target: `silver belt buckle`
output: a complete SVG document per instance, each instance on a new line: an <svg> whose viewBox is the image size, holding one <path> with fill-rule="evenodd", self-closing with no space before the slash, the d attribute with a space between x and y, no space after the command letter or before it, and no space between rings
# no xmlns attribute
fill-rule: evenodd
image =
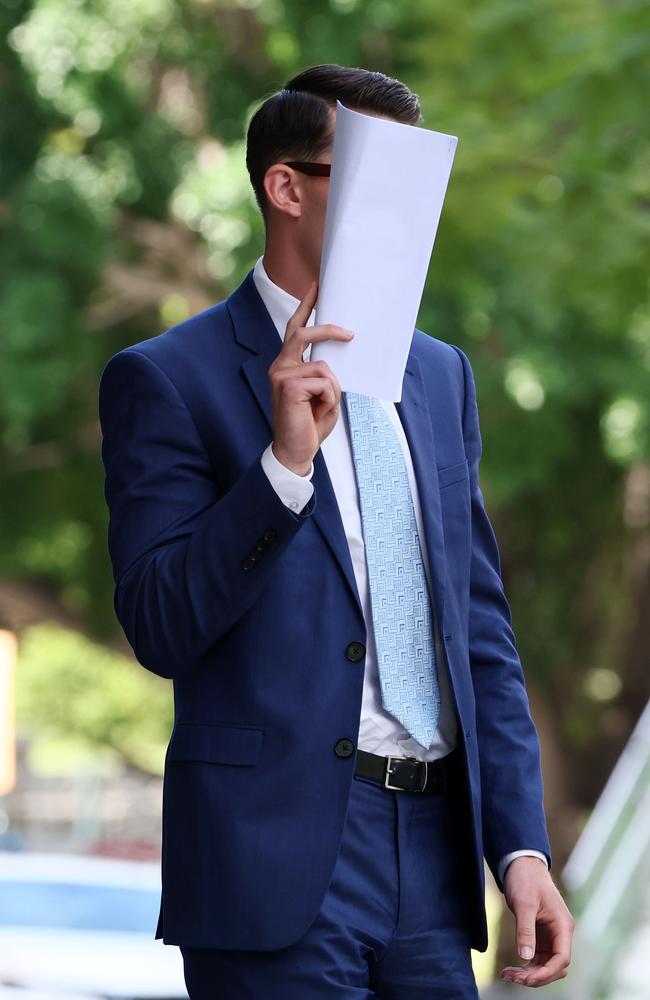
<svg viewBox="0 0 650 1000"><path fill-rule="evenodd" d="M409 791L398 786L394 786L389 783L390 775L393 771L391 764L391 760L408 760L416 762L419 762L417 757L411 756L387 755L387 762L385 779L384 784L387 789L399 791ZM414 789L412 790L422 792L425 788L428 776L428 765L427 761L419 761L425 764L424 781L420 789Z"/></svg>

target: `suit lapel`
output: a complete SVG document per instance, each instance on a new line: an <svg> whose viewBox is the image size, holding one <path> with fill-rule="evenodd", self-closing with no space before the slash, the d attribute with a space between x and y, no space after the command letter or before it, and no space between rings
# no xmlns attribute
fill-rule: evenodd
<svg viewBox="0 0 650 1000"><path fill-rule="evenodd" d="M444 602L444 545L432 422L419 363L412 346L407 360L402 399L395 405L409 444L420 496L426 545L434 584L433 588L439 622L441 622ZM282 347L282 340L255 286L252 269L226 302L233 324L235 340L253 352L253 356L242 363L242 371L272 432L273 422L268 369ZM363 614L348 544L336 497L323 454L320 448L314 458L314 474L312 480L317 499L312 517L340 567L361 615Z"/></svg>
<svg viewBox="0 0 650 1000"><path fill-rule="evenodd" d="M245 361L242 366L243 373L258 402L272 433L273 420L268 369L282 347L282 340L256 288L250 271L243 282L227 301L237 341L255 352L255 356ZM314 474L312 479L316 500L315 508L311 516L340 566L362 618L363 613L346 536L336 497L321 449L314 456Z"/></svg>

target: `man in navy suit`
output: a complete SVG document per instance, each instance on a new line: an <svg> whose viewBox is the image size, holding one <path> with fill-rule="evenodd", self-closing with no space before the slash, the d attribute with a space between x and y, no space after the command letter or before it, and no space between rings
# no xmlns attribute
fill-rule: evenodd
<svg viewBox="0 0 650 1000"><path fill-rule="evenodd" d="M160 335L118 351L103 369L99 397L116 614L141 665L173 681L175 722L165 761L162 839L162 899L156 936L181 948L191 999L249 997L307 1000L330 997L391 1000L477 998L469 949L486 950L484 857L516 918L516 944L525 965L503 969L502 977L534 987L564 977L570 960L573 920L551 877L539 749L500 575L498 550L479 486L480 435L473 375L464 352L415 329L399 401L374 410L399 457L403 507L383 510L379 482L374 512L411 523L418 566L402 564L392 584L397 615L402 579L425 572L433 626L425 637L408 620L400 656L428 648L438 709L432 740L421 742L382 702L375 618L379 601L369 574L369 533L344 399L329 365L309 360L310 344L329 339L347 343L354 332L313 323L337 99L353 109L414 125L421 121L419 101L402 83L377 73L326 64L304 71L258 109L248 128L247 165L266 228L265 252L229 298Z"/></svg>

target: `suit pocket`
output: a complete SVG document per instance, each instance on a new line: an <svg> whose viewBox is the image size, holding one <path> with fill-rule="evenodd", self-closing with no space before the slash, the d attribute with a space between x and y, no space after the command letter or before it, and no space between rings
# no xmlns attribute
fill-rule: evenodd
<svg viewBox="0 0 650 1000"><path fill-rule="evenodd" d="M215 723L204 723L182 722L177 724L172 734L167 753L167 761L198 761L243 766L256 764L259 758L263 741L264 729L260 727Z"/></svg>
<svg viewBox="0 0 650 1000"><path fill-rule="evenodd" d="M448 466L438 470L439 489L442 489L453 484L464 480L469 477L469 469L467 459L463 462Z"/></svg>

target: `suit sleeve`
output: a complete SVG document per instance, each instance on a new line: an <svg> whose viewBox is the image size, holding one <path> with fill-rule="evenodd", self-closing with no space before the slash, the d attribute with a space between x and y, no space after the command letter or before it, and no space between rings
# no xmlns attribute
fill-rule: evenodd
<svg viewBox="0 0 650 1000"><path fill-rule="evenodd" d="M469 632L468 638L470 665L476 702L477 742L481 775L482 819L485 857L499 889L504 891L498 864L505 855L518 850L537 850L544 854L550 869L551 855L544 811L539 739L530 711L524 676L513 633L510 609L504 593L497 542L485 508L479 481L479 465L482 449L474 378L468 358L460 349L455 348L461 359L465 394L463 421L463 432L470 473L472 545L470 575Z"/></svg>
<svg viewBox="0 0 650 1000"><path fill-rule="evenodd" d="M279 558L314 510L315 498L298 514L284 505L262 468L260 452L226 493L219 491L210 460L188 408L172 381L150 358L130 347L114 355L104 367L99 384L99 415L102 434L101 454L105 473L104 493L109 512L108 545L115 580L114 605L119 622L140 664L158 675L172 679L191 669L259 598L267 585Z"/></svg>

